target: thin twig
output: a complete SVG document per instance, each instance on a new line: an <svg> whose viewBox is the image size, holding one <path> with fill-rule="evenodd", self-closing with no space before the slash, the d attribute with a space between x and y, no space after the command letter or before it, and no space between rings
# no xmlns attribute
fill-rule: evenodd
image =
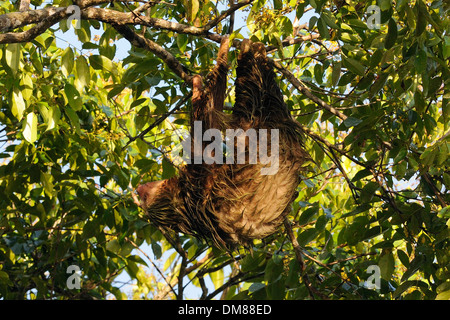
<svg viewBox="0 0 450 320"><path fill-rule="evenodd" d="M213 28L219 24L220 22L226 18L231 15L235 15L233 13L242 7L250 4L255 0L246 0L239 2L236 4L231 5L229 9L223 12L217 17L206 24L203 28L206 32L207 31Z"/></svg>
<svg viewBox="0 0 450 320"><path fill-rule="evenodd" d="M284 221L285 230L293 246L294 252L296 256L298 264L300 265L300 269L302 274L302 278L311 298L314 299L315 295L320 297L323 299L328 299L328 297L320 292L315 288L312 285L309 279L304 261L302 255L305 254L299 244L293 232L290 221L286 218Z"/></svg>
<svg viewBox="0 0 450 320"><path fill-rule="evenodd" d="M192 77L189 73L188 69L184 66L169 52L155 42L140 35L136 33L130 28L126 25L112 24L113 27L125 38L133 45L147 50L153 53L164 61L172 71L182 79L189 85L192 81Z"/></svg>
<svg viewBox="0 0 450 320"><path fill-rule="evenodd" d="M143 139L145 135L164 121L164 120L175 112L179 110L191 97L192 96L192 92L190 92L190 93L182 98L175 106L175 107L159 117L156 121L151 124L144 130L138 135L134 137L129 137L130 140L127 143L124 147L125 148L132 142L138 139Z"/></svg>
<svg viewBox="0 0 450 320"><path fill-rule="evenodd" d="M272 64L283 74L294 87L308 98L317 104L317 105L333 114L342 120L346 120L348 117L318 97L311 93L311 91L298 80L290 71L285 68L277 61L271 60Z"/></svg>
<svg viewBox="0 0 450 320"><path fill-rule="evenodd" d="M125 237L125 240L129 242L132 245L146 257L149 262L150 260L150 262L156 270L161 276L166 283L170 288L173 293L176 294L175 290L174 289L171 285L170 283L164 275L163 273L158 267L146 253L135 243L130 239L127 237Z"/></svg>

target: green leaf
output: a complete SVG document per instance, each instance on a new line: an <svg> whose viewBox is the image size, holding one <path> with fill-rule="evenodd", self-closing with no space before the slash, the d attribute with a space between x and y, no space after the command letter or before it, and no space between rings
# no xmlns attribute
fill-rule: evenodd
<svg viewBox="0 0 450 320"><path fill-rule="evenodd" d="M380 62L383 57L383 50L381 49L377 49L373 54L371 57L370 62L370 68L374 68L379 65Z"/></svg>
<svg viewBox="0 0 450 320"><path fill-rule="evenodd" d="M378 265L380 268L380 274L383 279L387 281L389 281L395 268L395 260L393 255L391 252L383 255L381 257L378 263Z"/></svg>
<svg viewBox="0 0 450 320"><path fill-rule="evenodd" d="M251 284L248 290L249 290L250 293L253 293L266 287L267 286L263 283L255 282Z"/></svg>
<svg viewBox="0 0 450 320"><path fill-rule="evenodd" d="M432 134L435 129L436 131L437 124L434 118L428 114L425 114L423 119L426 130L428 134Z"/></svg>
<svg viewBox="0 0 450 320"><path fill-rule="evenodd" d="M385 43L384 44L386 49L389 49L393 47L396 41L398 34L397 24L395 20L392 18L390 18L388 24L388 32L385 39Z"/></svg>
<svg viewBox="0 0 450 320"><path fill-rule="evenodd" d="M386 73L383 73L378 77L374 83L370 88L370 96L373 97L383 88L389 76L389 73L385 72Z"/></svg>
<svg viewBox="0 0 450 320"><path fill-rule="evenodd" d="M363 121L354 117L349 117L342 123L348 128L356 126Z"/></svg>
<svg viewBox="0 0 450 320"><path fill-rule="evenodd" d="M118 95L124 90L125 86L124 84L118 84L114 86L113 86L111 90L108 93L107 98L110 99Z"/></svg>
<svg viewBox="0 0 450 320"><path fill-rule="evenodd" d="M403 251L401 250L397 250L397 254L399 259L405 267L408 267L409 265L409 258L407 254Z"/></svg>
<svg viewBox="0 0 450 320"><path fill-rule="evenodd" d="M162 250L161 246L157 243L156 242L152 242L151 245L152 250L154 255L155 255L155 259L160 259L162 255Z"/></svg>
<svg viewBox="0 0 450 320"><path fill-rule="evenodd" d="M27 142L32 143L34 143L37 139L37 126L38 120L36 115L33 111L26 116L26 118L23 133L24 138Z"/></svg>
<svg viewBox="0 0 450 320"><path fill-rule="evenodd" d="M413 280L411 281L406 281L399 285L395 291L394 290L393 297L394 299L397 298L404 292L410 288L414 286L415 287L419 287L423 289L427 289L429 287L428 286L425 282L418 280Z"/></svg>
<svg viewBox="0 0 450 320"><path fill-rule="evenodd" d="M320 209L316 206L312 207L311 207L303 211L298 221L298 224L301 226L306 224L318 213L318 209Z"/></svg>
<svg viewBox="0 0 450 320"><path fill-rule="evenodd" d="M326 225L328 221L328 220L326 215L320 215L317 220L315 225L315 229L319 232L323 231L324 230Z"/></svg>
<svg viewBox="0 0 450 320"><path fill-rule="evenodd" d="M391 1L389 0L379 0L378 2L381 10L384 11L386 11L390 9L391 7Z"/></svg>
<svg viewBox="0 0 450 320"><path fill-rule="evenodd" d="M375 227L368 229L365 233L361 240L364 241L366 241L375 237L381 234L382 232L382 230L380 226L375 226Z"/></svg>
<svg viewBox="0 0 450 320"><path fill-rule="evenodd" d="M67 83L64 88L64 92L66 96L70 106L71 106L73 110L77 111L81 110L83 106L82 99L79 93L75 87L68 83Z"/></svg>
<svg viewBox="0 0 450 320"><path fill-rule="evenodd" d="M416 27L416 37L418 37L425 31L427 23L426 20L427 12L426 5L421 1L423 0L418 0L416 1L415 10L416 8L415 13L417 18Z"/></svg>
<svg viewBox="0 0 450 320"><path fill-rule="evenodd" d="M363 76L364 76L365 72L365 68L361 63L354 59L353 58L343 57L344 64L349 70L350 71L358 75Z"/></svg>
<svg viewBox="0 0 450 320"><path fill-rule="evenodd" d="M317 230L313 228L309 229L308 229L301 232L297 239L300 246L305 246L315 238L317 234Z"/></svg>
<svg viewBox="0 0 450 320"><path fill-rule="evenodd" d="M318 84L322 84L323 80L323 74L322 65L320 64L316 64L314 67L314 73L315 79Z"/></svg>
<svg viewBox="0 0 450 320"><path fill-rule="evenodd" d="M76 61L76 75L74 84L78 91L79 92L83 92L85 87L89 84L90 80L90 71L86 58L83 56L79 56Z"/></svg>
<svg viewBox="0 0 450 320"><path fill-rule="evenodd" d="M64 111L69 118L70 122L75 129L78 134L81 134L79 117L78 117L76 113L71 107L67 106L68 107L64 108Z"/></svg>
<svg viewBox="0 0 450 320"><path fill-rule="evenodd" d="M273 0L274 4L274 9L277 10L281 10L283 6L283 1L281 0Z"/></svg>
<svg viewBox="0 0 450 320"><path fill-rule="evenodd" d="M22 93L20 89L16 87L14 87L12 94L12 106L11 110L12 114L16 117L17 120L22 120L24 112L26 108L26 104L23 98L23 97Z"/></svg>
<svg viewBox="0 0 450 320"><path fill-rule="evenodd" d="M396 164L405 158L407 155L408 150L405 148L401 148L397 154L394 159L394 163Z"/></svg>
<svg viewBox="0 0 450 320"><path fill-rule="evenodd" d="M99 229L99 224L98 220L87 221L83 228L83 237L84 239L88 239L94 237L97 233Z"/></svg>
<svg viewBox="0 0 450 320"><path fill-rule="evenodd" d="M329 31L325 22L321 16L318 20L317 25L321 38L325 39L329 39L330 37Z"/></svg>
<svg viewBox="0 0 450 320"><path fill-rule="evenodd" d="M332 86L336 86L338 84L341 74L341 62L339 61L340 62L333 61L332 74Z"/></svg>
<svg viewBox="0 0 450 320"><path fill-rule="evenodd" d="M173 165L169 162L167 160L163 159L162 163L163 171L162 178L164 179L168 179L174 176L175 174L175 169Z"/></svg>
<svg viewBox="0 0 450 320"><path fill-rule="evenodd" d="M44 186L44 190L47 196L49 196L51 199L53 196L53 192L54 186L53 181L53 177L51 174L43 172L41 172L40 175L40 180L43 186Z"/></svg>
<svg viewBox="0 0 450 320"><path fill-rule="evenodd" d="M327 25L331 28L335 29L339 29L339 26L335 23L335 19L334 18L329 11L325 10L323 10L321 16Z"/></svg>
<svg viewBox="0 0 450 320"><path fill-rule="evenodd" d="M186 52L186 48L188 43L188 36L189 35L180 33L176 35L176 39L178 48L179 48L180 52L184 53Z"/></svg>
<svg viewBox="0 0 450 320"><path fill-rule="evenodd" d="M12 43L6 45L5 54L5 59L6 63L12 71L14 76L16 74L19 68L20 61L21 57L21 44L19 43Z"/></svg>
<svg viewBox="0 0 450 320"><path fill-rule="evenodd" d="M89 42L91 37L91 35L90 28L91 24L84 20L81 20L81 28L75 28L75 31L74 31L78 37L80 42L83 43ZM74 19L72 22L73 24L74 22L78 24L78 23L79 22Z"/></svg>
<svg viewBox="0 0 450 320"><path fill-rule="evenodd" d="M20 85L23 87L22 92L22 93L24 100L30 100L33 94L33 87L34 87L32 78L31 77L29 74L24 74L20 82Z"/></svg>
<svg viewBox="0 0 450 320"><path fill-rule="evenodd" d="M378 183L371 181L365 185L361 191L360 196L362 202L370 202L374 196L375 192L377 191L379 187Z"/></svg>
<svg viewBox="0 0 450 320"><path fill-rule="evenodd" d="M350 19L347 21L350 26L363 29L368 29L367 23L358 19Z"/></svg>
<svg viewBox="0 0 450 320"><path fill-rule="evenodd" d="M436 296L436 300L446 300L446 301L450 300L450 290L446 291L440 293Z"/></svg>
<svg viewBox="0 0 450 320"><path fill-rule="evenodd" d="M274 281L278 278L279 278L283 270L283 264L277 261L274 261L274 256L267 262L264 274L264 280L270 283Z"/></svg>
<svg viewBox="0 0 450 320"><path fill-rule="evenodd" d="M263 265L264 262L266 258L265 257L265 253L261 251L257 251L259 252L253 252L253 254L248 254L242 259L241 264L241 268L242 272L246 272L254 270Z"/></svg>
<svg viewBox="0 0 450 320"><path fill-rule="evenodd" d="M368 218L364 216L360 216L355 218L351 225L347 227L345 234L345 238L348 244L351 245L356 245L358 242L363 241L365 236L368 223Z"/></svg>
<svg viewBox="0 0 450 320"><path fill-rule="evenodd" d="M284 16L283 16L279 18L280 28L281 32L282 30L283 35L290 36L288 35L292 35L293 31L293 26L291 21L288 17Z"/></svg>
<svg viewBox="0 0 450 320"><path fill-rule="evenodd" d="M290 287L294 287L298 286L299 282L300 265L296 259L292 259L289 264L289 272L286 281L286 285Z"/></svg>
<svg viewBox="0 0 450 320"><path fill-rule="evenodd" d="M425 72L427 64L427 54L425 50L421 49L419 49L415 57L414 64L415 69L418 74L421 74Z"/></svg>
<svg viewBox="0 0 450 320"><path fill-rule="evenodd" d="M0 270L0 285L5 286L12 286L13 284L9 278L8 274L5 272Z"/></svg>
<svg viewBox="0 0 450 320"><path fill-rule="evenodd" d="M71 48L72 47L67 47L64 51L62 56L61 63L61 70L64 76L67 77L70 75L73 69L75 61L74 58L74 54Z"/></svg>
<svg viewBox="0 0 450 320"><path fill-rule="evenodd" d="M44 121L47 125L49 127L49 123L52 119L52 117L51 113L53 113L53 111L50 111L50 110L47 103L43 102L38 102L37 105L39 112L42 117ZM53 122L53 127L51 129L54 127L54 123ZM47 130L49 130L50 129L48 127Z"/></svg>
<svg viewBox="0 0 450 320"><path fill-rule="evenodd" d="M443 176L444 183L448 191L450 188L450 174L449 174L445 172L444 171Z"/></svg>
<svg viewBox="0 0 450 320"><path fill-rule="evenodd" d="M444 59L448 59L450 56L450 36L445 36L444 39L443 56Z"/></svg>
<svg viewBox="0 0 450 320"><path fill-rule="evenodd" d="M188 2L190 5L190 20L192 23L195 19L199 10L199 0L193 0Z"/></svg>
<svg viewBox="0 0 450 320"><path fill-rule="evenodd" d="M361 169L363 170L358 171L352 179L351 181L354 182L358 181L366 177L367 176L372 175L372 172L368 169Z"/></svg>
<svg viewBox="0 0 450 320"><path fill-rule="evenodd" d="M305 2L297 2L296 15L296 16L298 20L302 17L304 13L305 7L308 4Z"/></svg>
<svg viewBox="0 0 450 320"><path fill-rule="evenodd" d="M355 209L349 212L344 214L342 217L344 218L352 216L363 212L367 211L373 207L369 204L365 203L365 204L360 205Z"/></svg>
<svg viewBox="0 0 450 320"><path fill-rule="evenodd" d="M112 252L116 254L120 251L120 245L117 239L114 239L106 243L106 248L107 250Z"/></svg>
<svg viewBox="0 0 450 320"><path fill-rule="evenodd" d="M113 63L110 59L104 56L98 55L91 55L89 58L90 65L91 65L93 69L98 70L103 70L109 72L113 74L116 74L117 72L116 68Z"/></svg>
<svg viewBox="0 0 450 320"><path fill-rule="evenodd" d="M411 261L406 272L404 272L402 276L401 281L405 281L407 280L419 270L422 266L424 262L424 258L422 255L418 255Z"/></svg>
<svg viewBox="0 0 450 320"><path fill-rule="evenodd" d="M55 128L58 124L61 117L61 113L58 106L54 105L56 106L51 106L49 109L48 118L46 118L44 117L45 124L47 125L47 129L45 130L50 130Z"/></svg>
<svg viewBox="0 0 450 320"><path fill-rule="evenodd" d="M438 294L436 298L436 300L450 300L450 281L446 280L448 281L444 282L437 287L436 291Z"/></svg>

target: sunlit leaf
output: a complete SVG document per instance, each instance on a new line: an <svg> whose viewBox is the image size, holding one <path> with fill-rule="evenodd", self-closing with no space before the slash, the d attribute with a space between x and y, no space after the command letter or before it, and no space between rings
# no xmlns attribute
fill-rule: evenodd
<svg viewBox="0 0 450 320"><path fill-rule="evenodd" d="M26 141L30 143L34 143L36 141L37 137L37 124L38 120L36 115L33 111L27 115L25 119L24 126L23 135Z"/></svg>
<svg viewBox="0 0 450 320"><path fill-rule="evenodd" d="M74 54L71 48L69 47L67 47L62 56L61 65L61 70L65 77L68 77L71 73L73 69L75 60L74 59Z"/></svg>
<svg viewBox="0 0 450 320"><path fill-rule="evenodd" d="M22 54L20 48L21 50L21 44L19 43L11 43L6 46L5 53L5 60L7 64L11 69L14 75L15 74L16 74L18 70Z"/></svg>
<svg viewBox="0 0 450 320"><path fill-rule="evenodd" d="M12 93L12 106L11 110L12 114L16 117L17 120L21 120L23 116L24 112L26 108L26 104L23 97L22 93L19 88L14 88L13 92Z"/></svg>

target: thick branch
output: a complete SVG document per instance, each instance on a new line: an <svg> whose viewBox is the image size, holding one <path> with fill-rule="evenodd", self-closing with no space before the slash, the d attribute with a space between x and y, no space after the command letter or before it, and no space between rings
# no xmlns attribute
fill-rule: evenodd
<svg viewBox="0 0 450 320"><path fill-rule="evenodd" d="M56 13L65 12L66 16L70 15L74 12L68 7L58 7L50 6L42 9L30 10L23 10L26 5L26 1L21 3L21 7L20 12L13 12L1 15L0 16L0 32L6 32L28 25L43 22L43 20L51 18ZM73 3L81 9L84 9L93 6L105 3L109 3L111 0L80 0Z"/></svg>
<svg viewBox="0 0 450 320"><path fill-rule="evenodd" d="M80 10L81 19L92 19L112 24L126 24L141 25L188 34L197 35L203 35L225 18L240 8L253 2L255 0L246 0L234 5L201 28L140 15L136 14L140 11L134 12L122 12L114 10L101 8L94 8L91 6L109 2L104 0L88 0L84 1L78 1L78 6ZM67 7L48 7L43 9L9 13L0 16L0 31L5 32L10 31L23 26L41 22L45 19L49 19L55 23L74 13ZM4 34L8 40L3 40L0 34L0 43L10 43L16 39L12 35ZM64 14L55 16L56 13ZM145 8L150 5L146 5L141 8ZM22 36L23 39L27 39Z"/></svg>
<svg viewBox="0 0 450 320"><path fill-rule="evenodd" d="M129 24L136 25L140 25L182 33L194 35L202 35L206 33L205 29L174 22L172 22L162 19L139 15L137 15L133 12L126 13L108 9L96 8L88 8L81 11L81 19L91 19L101 21L107 23L124 25Z"/></svg>
<svg viewBox="0 0 450 320"><path fill-rule="evenodd" d="M19 13L14 13L0 16L0 31L11 29L34 23L28 21L33 21L37 20L42 22L37 23L34 27L26 31L21 32L0 34L0 44L5 43L16 43L27 42L32 40L39 35L43 33L54 24L65 18L68 14L66 8L60 8L62 9L57 9L52 13L39 11L36 16L35 11L27 11Z"/></svg>

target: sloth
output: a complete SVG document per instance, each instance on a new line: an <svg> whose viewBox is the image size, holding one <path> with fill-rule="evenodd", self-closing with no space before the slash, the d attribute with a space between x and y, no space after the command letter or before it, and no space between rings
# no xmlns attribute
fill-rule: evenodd
<svg viewBox="0 0 450 320"><path fill-rule="evenodd" d="M200 75L195 75L192 81L191 144L194 150L194 159L209 147L207 142L199 140L193 129L200 127L204 134L211 128L227 133L232 129L241 133L226 142L234 152L228 151L226 161L211 162L204 158L181 167L177 176L165 180L148 182L137 187L141 206L146 212L150 222L162 228L191 235L205 240L220 248L233 248L239 245L250 246L254 239L262 239L276 232L290 211L292 203L297 196L296 189L301 181L300 174L309 157L304 148L301 127L291 116L280 89L275 79L273 68L269 62L264 45L245 39L241 42L237 63L235 87L235 102L230 115L223 112L227 83L229 39L225 36L221 43L216 64L204 82ZM216 148L209 154L216 159L223 157ZM256 134L256 145L250 141L250 131ZM265 156L253 157L254 151L267 154ZM273 159L272 164L266 159Z"/></svg>

